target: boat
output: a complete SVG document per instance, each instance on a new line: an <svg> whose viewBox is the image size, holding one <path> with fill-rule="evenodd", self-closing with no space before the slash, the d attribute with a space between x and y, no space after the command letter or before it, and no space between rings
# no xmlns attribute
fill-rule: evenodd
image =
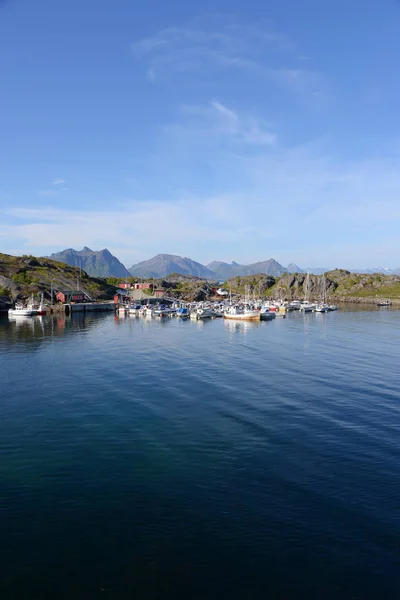
<svg viewBox="0 0 400 600"><path fill-rule="evenodd" d="M47 307L44 303L44 297L42 292L41 296L41 300L39 305L37 309L37 315L46 315L47 311Z"/></svg>
<svg viewBox="0 0 400 600"><path fill-rule="evenodd" d="M213 315L212 309L204 307L206 308L199 308L196 310L191 312L190 314L190 318L196 320L201 320L209 318L211 318Z"/></svg>
<svg viewBox="0 0 400 600"><path fill-rule="evenodd" d="M315 304L309 301L303 301L301 305L299 310L303 312L313 312L316 306Z"/></svg>
<svg viewBox="0 0 400 600"><path fill-rule="evenodd" d="M309 269L305 278L304 285L303 284L305 295L304 300L301 304L300 309L300 311L305 312L313 312L316 306L315 303L310 302L309 298L310 292L310 272Z"/></svg>
<svg viewBox="0 0 400 600"><path fill-rule="evenodd" d="M326 303L326 283L325 276L326 275L322 274L321 287L321 302L317 303L315 308L315 312L322 313L328 312L328 306Z"/></svg>
<svg viewBox="0 0 400 600"><path fill-rule="evenodd" d="M378 308L379 307L383 307L390 306L392 305L392 302L389 300L385 300L387 301L382 301L377 303Z"/></svg>
<svg viewBox="0 0 400 600"><path fill-rule="evenodd" d="M302 304L300 300L295 300L291 302L290 301L289 307L290 309L295 310L299 310Z"/></svg>
<svg viewBox="0 0 400 600"><path fill-rule="evenodd" d="M37 314L37 310L34 309L30 306L16 305L14 309L9 309L8 312L8 316L11 317L21 317L34 316Z"/></svg>
<svg viewBox="0 0 400 600"><path fill-rule="evenodd" d="M328 312L329 308L329 306L325 303L321 302L316 305L314 310L317 312L321 313Z"/></svg>
<svg viewBox="0 0 400 600"><path fill-rule="evenodd" d="M328 311L335 311L339 309L340 308L336 305L329 305L328 307Z"/></svg>
<svg viewBox="0 0 400 600"><path fill-rule="evenodd" d="M246 307L243 308L236 305L232 305L226 310L223 315L224 319L256 321L260 321L260 311L256 310Z"/></svg>
<svg viewBox="0 0 400 600"><path fill-rule="evenodd" d="M138 315L141 307L141 305L135 305L131 304L133 305L129 305L128 310L129 314Z"/></svg>
<svg viewBox="0 0 400 600"><path fill-rule="evenodd" d="M260 310L260 319L263 320L272 320L277 317L276 312L277 311L271 311L269 306L262 306Z"/></svg>
<svg viewBox="0 0 400 600"><path fill-rule="evenodd" d="M186 318L190 316L190 313L188 308L186 307L179 307L176 312L176 316L182 318Z"/></svg>

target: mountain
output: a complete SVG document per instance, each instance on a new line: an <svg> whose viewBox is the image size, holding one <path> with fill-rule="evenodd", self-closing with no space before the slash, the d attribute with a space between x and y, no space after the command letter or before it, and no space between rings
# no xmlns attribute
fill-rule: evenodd
<svg viewBox="0 0 400 600"><path fill-rule="evenodd" d="M216 274L218 279L225 280L233 276L238 275L241 271L242 265L239 264L233 261L231 263L227 263L222 261L213 261L207 265L207 268Z"/></svg>
<svg viewBox="0 0 400 600"><path fill-rule="evenodd" d="M205 266L188 258L184 258L180 256L167 254L159 254L148 260L140 262L129 269L130 275L137 277L153 277L157 278L164 277L173 273L178 273L184 275L190 275L206 279L216 279L216 274Z"/></svg>
<svg viewBox="0 0 400 600"><path fill-rule="evenodd" d="M275 260L271 258L271 259L247 265L240 265L234 262L230 263L226 263L219 261L214 261L207 265L207 268L212 269L217 275L219 279L226 279L237 276L243 276L262 273L274 276L281 276L287 269Z"/></svg>
<svg viewBox="0 0 400 600"><path fill-rule="evenodd" d="M293 263L290 263L287 267L286 269L288 273L303 273L304 271L297 265Z"/></svg>
<svg viewBox="0 0 400 600"><path fill-rule="evenodd" d="M397 269L391 269L387 267L386 268L380 267L374 267L376 268L355 269L351 269L351 272L355 273L372 274L378 273L388 275L394 275L399 274L399 270Z"/></svg>
<svg viewBox="0 0 400 600"><path fill-rule="evenodd" d="M104 278L111 277L117 277L121 278L130 276L129 272L126 268L116 257L112 255L108 249L104 249L99 251L94 251L87 247L84 247L83 250L77 251L70 248L57 253L51 254L50 259L65 263L71 266L80 267L92 277L100 277Z"/></svg>

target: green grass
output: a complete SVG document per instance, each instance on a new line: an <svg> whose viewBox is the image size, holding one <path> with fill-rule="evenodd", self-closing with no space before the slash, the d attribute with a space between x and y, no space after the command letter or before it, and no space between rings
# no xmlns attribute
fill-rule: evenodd
<svg viewBox="0 0 400 600"><path fill-rule="evenodd" d="M400 298L400 282L395 284L383 285L378 288L371 288L359 290L353 291L355 292L346 293L346 296L351 297L359 297L364 298L368 297L375 298L375 297L380 298L396 299ZM336 292L340 294L340 289Z"/></svg>

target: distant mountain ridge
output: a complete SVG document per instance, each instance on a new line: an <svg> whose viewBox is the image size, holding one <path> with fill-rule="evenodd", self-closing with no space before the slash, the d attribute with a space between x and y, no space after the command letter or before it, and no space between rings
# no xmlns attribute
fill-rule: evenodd
<svg viewBox="0 0 400 600"><path fill-rule="evenodd" d="M233 261L229 263L215 260L206 265L202 264L187 257L169 254L158 254L150 259L133 265L128 269L107 249L95 251L85 246L82 250L78 251L71 248L52 254L49 258L63 262L71 266L80 267L92 277L112 277L125 278L130 276L162 278L174 273L198 277L203 279L224 281L234 276L244 276L262 273L275 277L279 277L286 273L305 273L308 269L311 274L319 275L330 270L324 267L311 267L305 270L294 263L290 263L285 267L273 258L245 265ZM351 272L371 274L378 273L389 275L400 274L400 269L378 268L350 269Z"/></svg>
<svg viewBox="0 0 400 600"><path fill-rule="evenodd" d="M229 263L221 261L213 261L207 265L207 268L215 272L219 279L229 279L230 277L251 275L254 274L263 273L277 277L281 276L286 272L303 272L297 265L292 264L287 267L285 267L271 257L270 259L246 265L241 265L235 262Z"/></svg>
<svg viewBox="0 0 400 600"><path fill-rule="evenodd" d="M168 254L159 254L148 260L140 262L129 269L129 273L133 276L138 277L153 277L157 278L164 277L173 273L178 273L184 275L190 275L206 279L216 279L216 274L203 265L189 258L184 258L180 256Z"/></svg>
<svg viewBox="0 0 400 600"><path fill-rule="evenodd" d="M56 261L63 262L71 266L80 267L91 277L102 277L100 278L115 277L121 278L130 276L129 272L126 268L108 249L94 251L85 246L80 252L71 248L52 254L49 258Z"/></svg>

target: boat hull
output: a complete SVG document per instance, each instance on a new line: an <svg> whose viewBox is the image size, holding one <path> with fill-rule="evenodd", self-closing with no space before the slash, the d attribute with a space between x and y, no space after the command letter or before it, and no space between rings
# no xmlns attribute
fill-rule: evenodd
<svg viewBox="0 0 400 600"><path fill-rule="evenodd" d="M23 309L17 310L13 309L9 309L8 312L8 316L15 317L20 317L35 316L38 312L31 309Z"/></svg>
<svg viewBox="0 0 400 600"><path fill-rule="evenodd" d="M260 321L260 313L256 314L234 314L224 313L224 319L232 320L251 321Z"/></svg>

